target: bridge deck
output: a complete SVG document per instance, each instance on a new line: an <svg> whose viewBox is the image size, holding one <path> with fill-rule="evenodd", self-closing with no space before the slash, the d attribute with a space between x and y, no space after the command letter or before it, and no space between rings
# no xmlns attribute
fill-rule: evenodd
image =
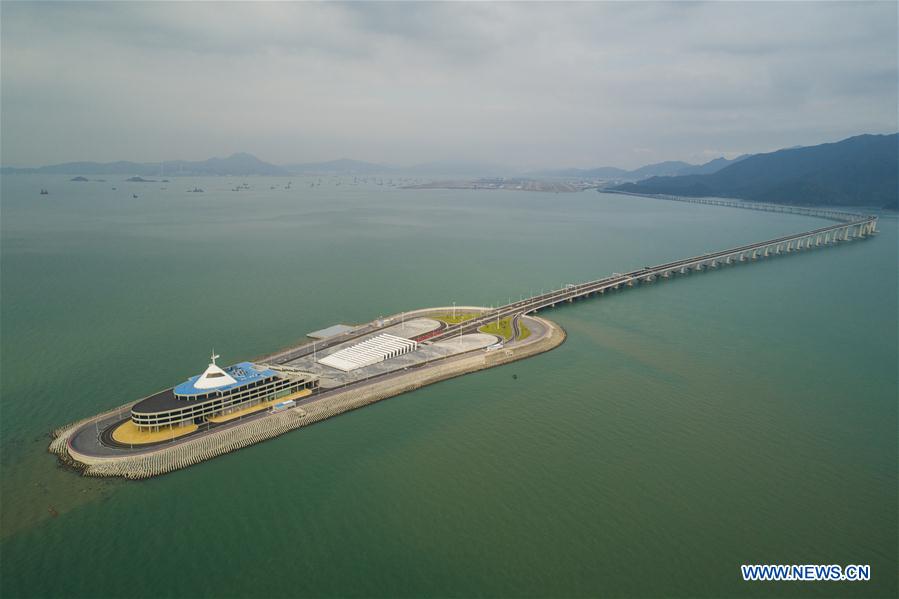
<svg viewBox="0 0 899 599"><path fill-rule="evenodd" d="M662 199L770 211L786 212L838 221L833 225L692 257L624 273L617 273L607 277L554 290L502 306L459 324L450 326L431 339L437 341L469 332L498 318L515 317L582 297L642 281L649 281L659 276L666 276L689 269L700 269L706 266L715 266L722 261L744 261L757 258L760 251L767 257L773 248L774 253L791 252L799 249L804 241L808 249L814 241L815 248L822 242L826 245L855 238L863 238L876 232L877 217L828 209L762 204L703 198L678 198L671 195L657 198Z"/></svg>

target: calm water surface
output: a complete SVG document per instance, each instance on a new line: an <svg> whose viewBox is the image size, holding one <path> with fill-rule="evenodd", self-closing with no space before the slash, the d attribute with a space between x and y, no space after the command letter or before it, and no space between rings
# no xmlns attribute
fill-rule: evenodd
<svg viewBox="0 0 899 599"><path fill-rule="evenodd" d="M897 220L884 217L876 240L661 283L547 312L570 333L564 346L536 358L435 385L173 474L143 482L85 479L59 468L46 450L49 429L166 387L202 370L213 346L230 363L274 350L335 322L360 322L403 310L450 303L491 305L534 291L818 226L816 219L596 194L537 194L479 191L413 191L331 178L313 179L249 179L252 191L234 193L235 179L174 179L167 184L68 182L68 177L11 176L2 178L2 435L2 507L0 589L4 597L439 596L895 596L897 592ZM868 584L747 584L740 581L741 563L869 563L874 577Z"/></svg>

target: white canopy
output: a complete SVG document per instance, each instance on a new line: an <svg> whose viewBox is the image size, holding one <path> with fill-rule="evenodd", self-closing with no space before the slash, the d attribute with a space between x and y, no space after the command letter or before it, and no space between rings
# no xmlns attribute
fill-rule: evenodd
<svg viewBox="0 0 899 599"><path fill-rule="evenodd" d="M194 387L198 389L210 389L237 383L235 379L214 363L219 356L214 353L211 357L212 361L207 368L194 383Z"/></svg>

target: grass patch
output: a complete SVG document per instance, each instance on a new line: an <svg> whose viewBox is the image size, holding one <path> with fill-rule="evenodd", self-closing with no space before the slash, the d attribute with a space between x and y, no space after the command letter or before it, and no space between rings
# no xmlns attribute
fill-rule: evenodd
<svg viewBox="0 0 899 599"><path fill-rule="evenodd" d="M520 335L519 335L518 339L523 340L530 336L531 332L528 327L521 322L519 322Z"/></svg>
<svg viewBox="0 0 899 599"><path fill-rule="evenodd" d="M450 325L457 324L470 320L479 315L475 312L470 312L466 313L456 312L455 317L451 312L449 313L436 315L430 317Z"/></svg>
<svg viewBox="0 0 899 599"><path fill-rule="evenodd" d="M498 335L502 337L505 341L509 341L512 338L513 332L511 321L511 316L500 320L499 322L493 321L488 324L481 327L478 330L483 333Z"/></svg>

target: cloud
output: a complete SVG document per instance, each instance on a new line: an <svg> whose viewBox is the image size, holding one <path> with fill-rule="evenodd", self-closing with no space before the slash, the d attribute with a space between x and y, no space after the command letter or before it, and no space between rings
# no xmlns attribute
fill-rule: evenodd
<svg viewBox="0 0 899 599"><path fill-rule="evenodd" d="M2 9L2 161L37 164L78 159L195 159L247 150L275 163L348 157L394 163L457 159L478 160L524 167L618 165L627 167L658 159L707 159L706 148L724 147L735 154L831 140L862 132L885 132L897 129L897 32L895 3L161 3L4 3Z"/></svg>

